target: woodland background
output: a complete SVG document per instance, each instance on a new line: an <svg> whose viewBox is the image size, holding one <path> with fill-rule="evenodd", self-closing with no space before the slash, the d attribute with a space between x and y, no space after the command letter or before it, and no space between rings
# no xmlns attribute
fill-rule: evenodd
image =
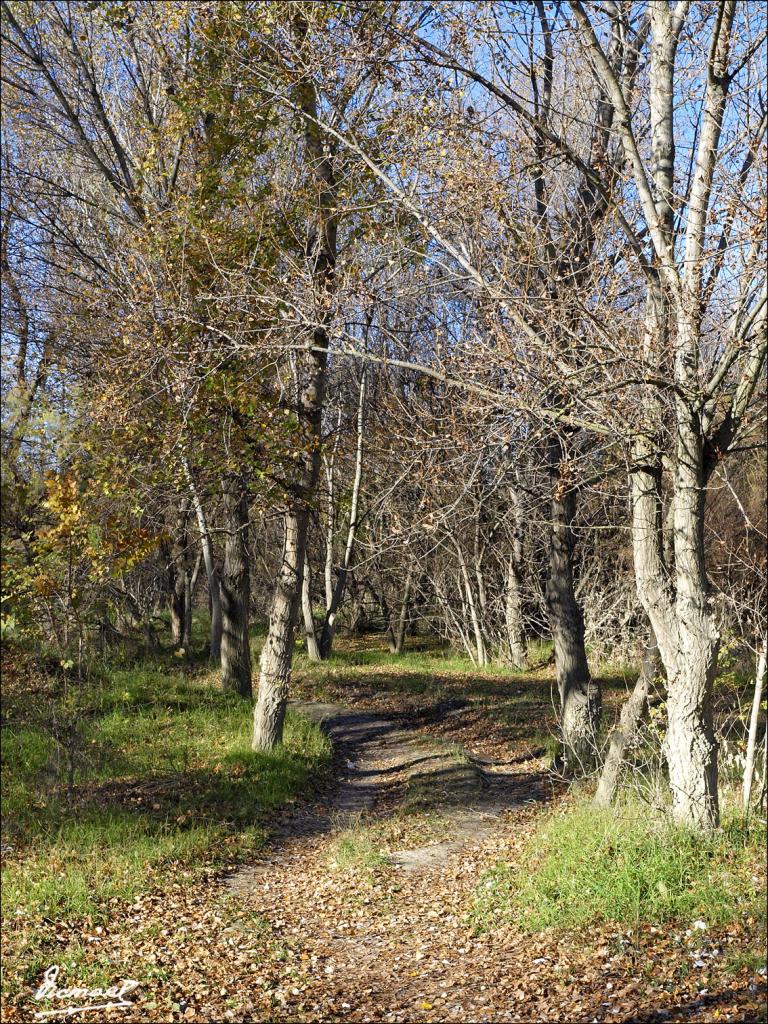
<svg viewBox="0 0 768 1024"><path fill-rule="evenodd" d="M504 945L504 931L645 921L658 942L708 916L737 939L737 971L759 968L765 811L766 515L766 16L761 4L734 0L562 2L3 2L2 615L4 677L4 880L11 947L7 1007L17 1013L64 928L70 972L93 976L91 937L129 901L251 858L298 794L322 797L340 764L319 729L288 706L289 699L384 709L465 757L489 757L548 780L553 806L500 828L470 885L471 927ZM338 837L352 867L352 893L383 871L392 848L390 793L360 830ZM282 1014L325 1020L327 992L292 1012L277 956L274 979L238 1007L258 1020L264 991ZM211 1020L221 1007L161 997L155 1012ZM527 890L514 871L516 842L527 829L537 869ZM381 1020L393 1008L370 992L347 1006ZM535 1011L563 1020L577 997ZM426 818L397 833L413 844Z"/></svg>

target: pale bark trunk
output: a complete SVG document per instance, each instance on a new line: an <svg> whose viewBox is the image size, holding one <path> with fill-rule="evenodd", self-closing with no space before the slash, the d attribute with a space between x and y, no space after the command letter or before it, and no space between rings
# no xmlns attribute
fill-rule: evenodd
<svg viewBox="0 0 768 1024"><path fill-rule="evenodd" d="M464 648L472 664L476 664L476 652L473 648L460 620L458 618L454 612L451 604L443 588L439 582L435 579L434 586L436 595L445 615L446 620L452 624L453 629L458 633ZM461 594L461 582L457 583Z"/></svg>
<svg viewBox="0 0 768 1024"><path fill-rule="evenodd" d="M481 541L482 525L482 501L479 500L475 521L474 546L474 571L477 584L478 603L480 611L484 617L487 610L487 597L483 567L483 558L485 550L485 544Z"/></svg>
<svg viewBox="0 0 768 1024"><path fill-rule="evenodd" d="M358 527L358 518L363 459L363 437L366 389L366 371L363 367L359 391L357 417L357 435L354 478L351 497L350 518L346 544L342 563L339 569L330 602L327 607L319 644L320 657L325 660L330 656L335 633L337 616L343 597L349 571L353 560L356 535Z"/></svg>
<svg viewBox="0 0 768 1024"><path fill-rule="evenodd" d="M336 524L335 465L336 454L339 443L342 419L342 410L339 409L331 454L325 465L325 472L327 483L327 507L326 540L324 571L325 597L325 604L326 608L330 607L332 601L334 588L333 583L334 546Z"/></svg>
<svg viewBox="0 0 768 1024"><path fill-rule="evenodd" d="M731 32L737 7L735 0L723 0L718 11L718 24L710 52L701 130L689 200L685 250L685 267L677 313L678 326L675 342L675 362L677 443L674 488L674 547L677 582L674 611L677 636L676 652L667 652L670 663L677 654L677 671L669 685L668 730L665 744L675 819L683 824L703 831L719 824L717 777L717 751L712 712L712 687L717 665L719 635L707 594L704 543L704 464L702 419L696 400L688 396L696 390L700 360L702 277L706 227L729 80L727 74Z"/></svg>
<svg viewBox="0 0 768 1024"><path fill-rule="evenodd" d="M201 540L201 546L209 587L210 619L210 658L215 664L219 664L221 659L221 645L222 623L220 584L214 558L213 547L204 509L188 462L185 457L183 465L194 508Z"/></svg>
<svg viewBox="0 0 768 1024"><path fill-rule="evenodd" d="M307 655L311 661L318 662L321 658L317 642L311 598L311 582L308 552L306 552L302 582L302 610L305 632Z"/></svg>
<svg viewBox="0 0 768 1024"><path fill-rule="evenodd" d="M766 657L768 653L768 639L764 639L758 661L752 707L751 711L743 783L742 801L745 814L749 809L754 770L757 735L764 682L766 670Z"/></svg>
<svg viewBox="0 0 768 1024"><path fill-rule="evenodd" d="M550 455L552 479L549 567L546 596L554 646L555 665L561 704L563 747L563 757L568 773L575 772L579 766L586 768L592 763L596 752L596 734L601 708L601 696L598 684L591 679L585 649L583 613L575 596L573 574L573 552L575 541L572 525L576 509L576 493L559 474L559 445L555 441Z"/></svg>
<svg viewBox="0 0 768 1024"><path fill-rule="evenodd" d="M512 526L512 544L507 567L505 608L505 623L509 660L514 669L523 670L527 667L526 648L522 612L523 556L523 532L520 502L518 492L512 487L510 491Z"/></svg>
<svg viewBox="0 0 768 1024"><path fill-rule="evenodd" d="M284 540L283 555L271 612L267 637L261 654L258 698L254 714L254 728L252 746L254 750L272 750L282 739L295 638L295 630L301 589L308 523L308 510L304 504L289 508L284 517Z"/></svg>
<svg viewBox="0 0 768 1024"><path fill-rule="evenodd" d="M603 768L595 797L595 803L599 806L607 807L613 802L618 786L619 779L626 752L636 743L641 722L646 712L650 690L656 674L658 657L658 646L651 629L651 636L643 651L641 669L632 693L622 709L618 726L611 735L608 753Z"/></svg>
<svg viewBox="0 0 768 1024"><path fill-rule="evenodd" d="M711 701L711 689L717 661L717 645L702 631L698 636L691 633L684 640L683 668L669 685L667 736L665 742L674 817L679 823L701 830L715 828L720 820L717 786L717 744L715 739Z"/></svg>
<svg viewBox="0 0 768 1024"><path fill-rule="evenodd" d="M594 65L618 116L618 128L653 247L658 279L650 281L648 325L644 357L650 373L662 373L674 383L675 445L671 498L675 579L674 591L665 574L659 537L658 456L654 451L655 433L665 428L657 386L649 405L647 389L642 393L648 426L635 439L632 474L633 546L638 594L654 628L668 679L668 728L665 743L674 818L699 832L718 825L717 753L712 716L712 685L717 664L718 630L708 597L703 536L705 469L703 448L708 412L702 397L702 318L706 305L703 272L708 256L707 224L711 223L713 186L728 90L732 77L728 72L732 31L738 7L736 0L721 0L715 5L698 139L683 218L685 229L684 247L674 236L672 199L674 184L674 52L689 9L688 3L651 5L650 115L653 174L651 186L633 128L632 106L606 56L583 5L574 3L570 7L584 34ZM743 379L734 391L725 417L723 443L715 445L720 453L727 451L735 427L747 408L764 355L757 351L742 367ZM668 352L673 341L674 373L661 363L658 353ZM677 326L673 335L667 332L670 315ZM710 406L717 407L715 391L710 391Z"/></svg>
<svg viewBox="0 0 768 1024"><path fill-rule="evenodd" d="M254 713L253 749L270 751L282 738L301 592L306 547L310 504L315 501L321 464L322 425L328 346L328 327L332 313L337 245L336 183L329 149L318 123L318 98L311 76L306 76L296 88L298 107L304 115L304 137L306 162L319 192L315 220L307 247L316 301L305 350L297 352L296 365L297 414L305 436L300 472L289 486L289 498L284 518L285 528L284 554L278 577L267 636L261 657L258 701ZM299 45L308 31L306 21L297 14L293 26Z"/></svg>
<svg viewBox="0 0 768 1024"><path fill-rule="evenodd" d="M333 595L333 574L334 552L335 517L334 473L332 461L327 473L328 487L328 515L326 527L326 544L324 570L325 602L326 607L330 607Z"/></svg>
<svg viewBox="0 0 768 1024"><path fill-rule="evenodd" d="M673 817L682 824L701 830L715 827L719 818L717 786L717 753L711 704L712 686L717 663L718 633L708 601L704 569L702 455L701 439L693 423L678 410L678 440L677 463L673 484L674 552L676 571L676 588L674 594L663 563L661 551L659 472L650 440L641 436L636 443L632 479L633 525L633 547L638 594L653 626L668 681L668 726L664 747L669 772Z"/></svg>
<svg viewBox="0 0 768 1024"><path fill-rule="evenodd" d="M480 667L484 667L487 663L487 653L477 604L463 551L459 544L455 543L465 594L467 607L474 634L476 655L476 664Z"/></svg>
<svg viewBox="0 0 768 1024"><path fill-rule="evenodd" d="M250 594L250 560L248 546L248 504L243 482L234 474L227 473L222 482L226 528L225 552L221 583L222 631L221 660L221 684L224 692L235 692L246 698L252 697L251 664L249 626Z"/></svg>

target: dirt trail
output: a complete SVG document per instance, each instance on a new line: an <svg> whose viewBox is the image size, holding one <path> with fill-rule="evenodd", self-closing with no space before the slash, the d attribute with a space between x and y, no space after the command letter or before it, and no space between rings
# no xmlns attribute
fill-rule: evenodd
<svg viewBox="0 0 768 1024"><path fill-rule="evenodd" d="M176 908L165 908L160 953L174 971L175 1013L156 1019L247 1022L353 1022L376 1024L615 1021L655 1024L688 1021L758 1022L762 985L752 979L745 985L727 976L702 991L696 980L668 983L675 964L694 954L661 929L615 931L615 926L594 923L580 932L527 934L498 916L477 932L470 911L501 860L524 870L527 846L543 802L552 792L537 751L520 752L504 763L475 755L444 738L464 712L451 700L423 705L391 702L385 711L351 709L332 704L294 704L292 709L320 722L334 743L335 785L312 804L309 800L282 817L262 858L211 884L181 891ZM473 730L479 748L488 753L484 730ZM724 946L729 936L712 934L710 942ZM149 954L157 957L156 939L150 939Z"/></svg>
<svg viewBox="0 0 768 1024"><path fill-rule="evenodd" d="M398 779L418 788L443 821L444 838L390 854L390 864L409 872L443 864L467 843L489 834L502 813L543 797L542 776L532 778L510 773L487 759L477 760L452 748L442 747L412 723L396 722L375 712L346 708L331 703L293 703L291 709L318 723L332 741L338 778L329 803L303 808L275 829L268 853L257 863L240 867L226 881L233 890L246 893L276 865L289 866L292 848L304 856L304 847L295 843L302 838L334 834L356 825Z"/></svg>
<svg viewBox="0 0 768 1024"><path fill-rule="evenodd" d="M456 878L471 882L469 867L480 848L505 831L515 811L545 796L548 788L541 772L525 773L517 762L514 772L440 743L406 718L400 722L373 712L313 703L292 705L294 710L320 723L333 742L338 777L334 791L325 803L302 809L277 829L268 853L258 862L237 869L224 883L285 938L300 934L302 969L291 989L276 994L275 1019L402 1021L433 1018L445 1006L448 1019L481 1021L521 1019L504 1013L506 983L469 958L475 943L462 913L467 894ZM431 812L429 832L419 842L420 817L415 813L416 834L409 834L403 849L393 850L386 859L381 879L340 875L332 870L333 843L352 828L396 814L404 795L415 795ZM448 951L458 966L446 971Z"/></svg>
<svg viewBox="0 0 768 1024"><path fill-rule="evenodd" d="M203 880L180 875L176 884L138 896L127 908L117 900L113 920L86 936L80 952L111 977L144 978L134 1009L109 1010L102 1019L141 1024L148 1022L355 1022L375 1024L613 1021L636 1024L702 1021L761 1021L765 984L748 973L711 975L703 988L698 969L678 981L675 965L687 967L706 942L725 951L731 937L723 932L689 940L649 926L640 931L593 922L579 932L526 934L501 917L486 918L484 931L476 931L469 913L500 860L525 871L528 845L551 787L536 751L487 742L495 719L455 731L451 726L475 715L449 700L421 704L391 701L385 710L354 710L331 704L294 705L294 709L321 723L334 743L334 786L281 813L262 857L222 878L215 869ZM481 757L445 739L460 734L486 753L514 757L502 763ZM59 962L59 952L48 946L45 963ZM31 1021L35 1007L8 1020ZM57 934L54 941L66 948L67 936ZM725 955L705 967L710 973Z"/></svg>

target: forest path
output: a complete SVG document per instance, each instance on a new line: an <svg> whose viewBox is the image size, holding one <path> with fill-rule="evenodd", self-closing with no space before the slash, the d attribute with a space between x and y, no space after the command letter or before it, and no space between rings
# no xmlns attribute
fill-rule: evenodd
<svg viewBox="0 0 768 1024"><path fill-rule="evenodd" d="M519 761L514 762L515 772L507 771L505 765L474 756L454 745L440 744L420 729L418 723L404 715L399 722L374 710L363 710L319 702L292 702L291 709L320 725L333 744L336 781L328 803L301 808L274 830L267 855L258 862L238 868L226 882L235 891L246 892L268 874L272 865L288 866L296 841L313 836L332 836L354 827L383 800L389 813L397 809L404 790L414 797L415 810L427 810L440 817L442 838L413 848L392 852L387 858L390 864L411 872L443 863L467 843L490 834L502 813L543 798L543 774L521 775Z"/></svg>
<svg viewBox="0 0 768 1024"><path fill-rule="evenodd" d="M659 984L682 954L670 935L656 929L622 932L596 922L581 933L526 933L498 918L479 931L471 911L500 861L525 868L526 847L543 803L554 794L538 748L501 763L444 739L444 726L464 719L464 709L447 700L416 708L406 701L372 709L318 703L294 704L293 709L321 723L335 745L336 785L323 802L298 808L276 828L271 845L259 861L234 872L222 884L242 922L219 933L235 957L248 957L255 925L270 952L221 991L239 991L236 1007L222 1015L234 1021L389 1022L584 1022L621 1021L627 1024L720 1020L748 1022L761 1020L759 987L738 988L738 983L703 993L685 983ZM488 753L482 732L474 732L479 747Z"/></svg>
<svg viewBox="0 0 768 1024"><path fill-rule="evenodd" d="M338 703L294 704L292 709L321 722L334 743L334 783L319 796L316 791L276 813L270 842L253 861L222 875L215 865L200 875L180 871L176 882L115 904L106 924L73 933L62 923L43 963L56 962L72 946L66 974L77 980L81 960L110 977L142 979L133 1008L105 1011L104 1020L127 1022L372 1022L603 1022L642 1024L681 1021L761 1021L763 988L745 970L733 975L718 967L726 958L706 959L709 976L703 989L693 958L731 943L725 932L687 938L649 925L618 931L615 925L594 921L579 931L527 933L502 917L483 917L480 931L473 913L487 886L495 884L500 863L525 872L544 803L554 794L537 741L543 717L525 702L513 722L516 735L505 734L496 694L479 705L440 693L386 695L372 683L369 697L356 692L354 709Z"/></svg>
<svg viewBox="0 0 768 1024"><path fill-rule="evenodd" d="M338 777L332 793L324 803L299 809L276 828L268 850L258 862L240 867L223 884L294 951L298 940L298 969L292 985L274 991L274 1019L381 1021L445 1020L480 1021L524 1020L519 998L510 996L516 972L507 970L503 959L481 955L487 940L474 935L466 914L477 875L477 860L496 860L518 813L552 793L539 764L517 760L506 765L476 757L453 744L441 743L405 712L393 718L379 712L313 702L293 705L293 709L319 723L332 740ZM441 710L446 716L457 713L450 705Z"/></svg>

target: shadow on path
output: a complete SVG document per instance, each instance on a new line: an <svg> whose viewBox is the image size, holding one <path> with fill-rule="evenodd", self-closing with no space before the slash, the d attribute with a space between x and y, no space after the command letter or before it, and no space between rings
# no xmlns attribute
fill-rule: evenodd
<svg viewBox="0 0 768 1024"><path fill-rule="evenodd" d="M319 724L333 744L336 782L325 803L304 806L275 827L268 850L260 861L236 869L225 882L231 889L243 893L254 888L274 865L284 865L291 859L291 844L295 840L342 830L355 825L363 814L372 811L386 789L413 810L433 810L446 821L446 839L416 849L392 853L391 862L409 872L439 865L469 841L483 838L503 812L550 796L546 773L514 773L504 770L516 763L496 764L485 759L476 759L454 746L442 744L420 730L456 708L455 702L442 702L425 714L383 717L380 713L320 702L292 703L291 709Z"/></svg>

